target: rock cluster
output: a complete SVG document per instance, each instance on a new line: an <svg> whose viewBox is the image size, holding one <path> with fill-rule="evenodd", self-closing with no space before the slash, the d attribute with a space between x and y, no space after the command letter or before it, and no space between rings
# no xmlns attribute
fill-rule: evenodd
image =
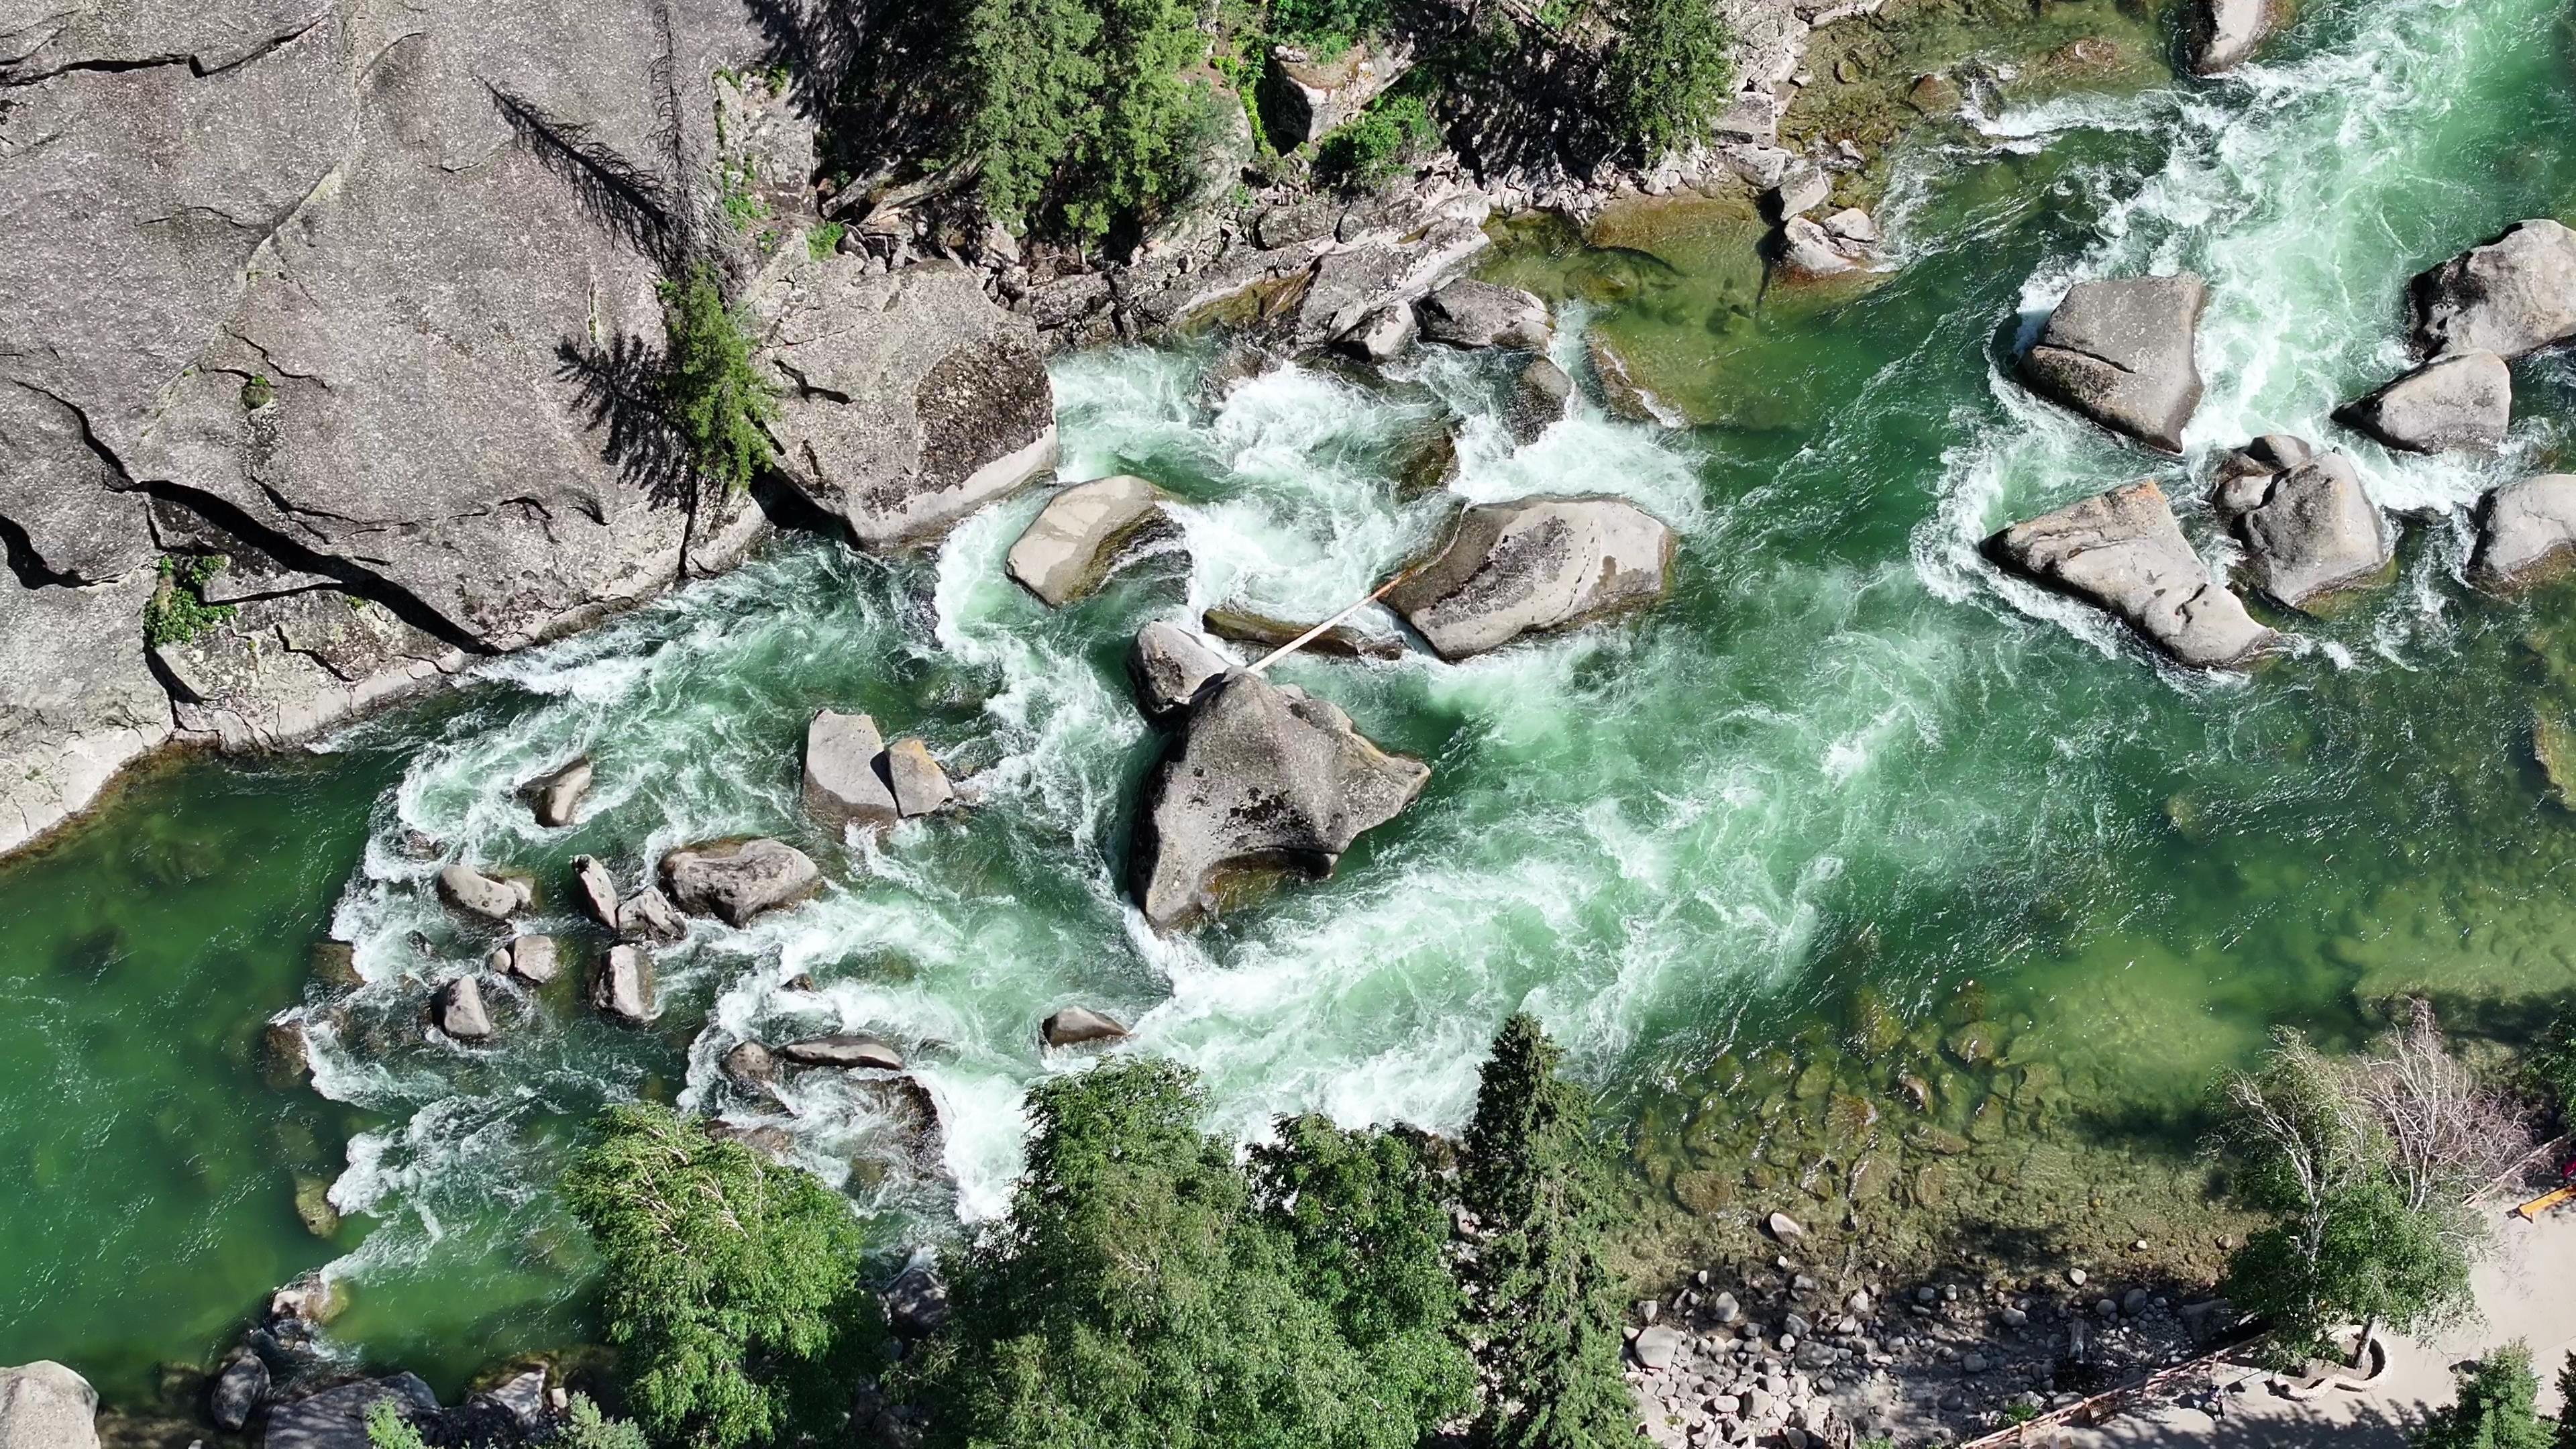
<svg viewBox="0 0 2576 1449"><path fill-rule="evenodd" d="M809 720L804 751L802 797L806 815L828 828L883 829L905 819L936 813L954 803L954 791L938 761L919 738L906 737L885 745L871 716L824 709Z"/></svg>
<svg viewBox="0 0 2576 1449"><path fill-rule="evenodd" d="M663 886L672 901L688 914L716 916L737 928L761 914L803 902L821 889L822 875L812 860L794 847L770 838L752 837L709 841L676 849L665 855L659 868Z"/></svg>
<svg viewBox="0 0 2576 1449"><path fill-rule="evenodd" d="M2248 576L2263 594L2286 608L2306 610L2324 597L2383 576L2391 566L2393 541L2378 508L2370 501L2349 458L2337 452L2306 456L2277 470L2259 474L2240 471L2218 489L2214 501L2248 549Z"/></svg>

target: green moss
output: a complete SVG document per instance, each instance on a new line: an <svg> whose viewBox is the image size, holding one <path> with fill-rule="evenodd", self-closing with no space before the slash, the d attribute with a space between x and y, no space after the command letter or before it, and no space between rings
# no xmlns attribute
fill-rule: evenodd
<svg viewBox="0 0 2576 1449"><path fill-rule="evenodd" d="M158 562L159 581L143 610L143 626L147 644L154 648L190 643L235 615L234 605L206 603L202 596L203 586L229 563L224 555L193 556L185 559L164 555Z"/></svg>
<svg viewBox="0 0 2576 1449"><path fill-rule="evenodd" d="M845 224L837 221L827 221L807 232L806 238L809 255L813 260L820 261L832 255L837 249L846 232Z"/></svg>
<svg viewBox="0 0 2576 1449"><path fill-rule="evenodd" d="M263 375L253 375L244 382L240 394L242 406L248 411L257 411L274 401L275 389L270 380Z"/></svg>

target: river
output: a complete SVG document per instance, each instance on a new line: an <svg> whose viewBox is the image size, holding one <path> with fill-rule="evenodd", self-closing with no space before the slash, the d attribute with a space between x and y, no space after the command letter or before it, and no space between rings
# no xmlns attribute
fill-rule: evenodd
<svg viewBox="0 0 2576 1449"><path fill-rule="evenodd" d="M1560 302L1559 358L1579 367L1586 326L1635 353L1704 427L1667 431L1582 412L1515 452L1498 421L1507 375L1496 358L1421 356L1387 384L1317 365L1209 390L1204 351L1103 350L1056 364L1067 479L1139 471L1181 497L1182 540L1088 602L1051 614L1001 572L1035 494L970 519L934 557L882 562L803 540L573 640L482 666L476 683L274 761L191 762L150 772L58 847L0 867L0 1102L0 1362L61 1358L128 1403L150 1395L157 1363L206 1361L276 1283L323 1264L350 1290L333 1349L456 1383L497 1355L581 1339L588 1250L550 1188L591 1111L638 1095L735 1110L713 1067L729 1040L866 1029L905 1043L946 1124L936 1170L920 1169L876 1104L813 1076L792 1086L798 1150L902 1243L991 1216L1007 1201L1027 1084L1080 1061L1039 1049L1036 1021L1063 1003L1105 1008L1206 1078L1215 1128L1249 1137L1280 1111L1454 1127L1470 1105L1481 1044L1512 1009L1536 1011L1628 1126L1639 1192L1670 1230L1804 1187L1813 1213L1931 1211L1976 1187L2106 1240L2140 1230L2109 1181L2180 1180L2202 1089L2284 1023L2349 1043L2389 991L2433 990L2455 1023L2508 1036L2576 985L2576 828L2531 763L2532 710L2576 701L2576 642L2563 593L2499 602L2462 587L2466 502L2561 450L2576 373L2550 357L2518 366L2514 440L2497 459L2393 457L2326 422L2333 406L2400 371L2404 279L2520 218L2576 211L2576 74L2555 0L2330 0L2233 78L1980 99L1974 127L1907 142L1880 216L1901 269L1865 295L1751 298L1690 204L1645 209L1581 245L1530 238L1491 265ZM1223 602L1308 618L1354 598L1436 533L1448 500L1404 485L1400 460L1447 418L1459 420L1459 496L1602 491L1632 498L1682 531L1678 590L1650 616L1453 665L1297 659L1279 670L1434 771L1422 801L1346 856L1339 873L1186 938L1153 935L1121 893L1131 801L1158 744L1130 706L1120 661L1135 627ZM2380 503L2409 512L2396 581L2322 620L2251 677L2207 678L2161 668L2097 616L1997 576L1974 545L2004 523L2154 471L2214 560L2226 553L2195 485L2216 449L2282 429L2347 448ZM501 1002L498 1045L465 1051L421 1025L428 986L484 949L434 902L410 830L546 882L537 920L577 940L566 862L598 853L631 885L670 845L752 831L808 843L835 882L814 904L666 951L662 1026L619 1032L581 1007L572 982ZM2008 360L2073 280L2178 266L2209 277L2202 405L2184 464L2162 465L2022 394ZM819 706L866 709L971 773L976 808L854 851L812 839L796 812L798 739ZM602 782L577 828L541 832L508 788L582 750ZM316 1024L316 1091L262 1076L265 1023L301 1006ZM310 948L327 935L357 943L354 991L317 981Z"/></svg>

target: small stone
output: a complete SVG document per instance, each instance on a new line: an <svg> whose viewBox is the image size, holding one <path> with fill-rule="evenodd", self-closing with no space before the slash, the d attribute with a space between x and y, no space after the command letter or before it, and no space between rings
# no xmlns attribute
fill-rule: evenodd
<svg viewBox="0 0 2576 1449"><path fill-rule="evenodd" d="M2129 1290L2121 1297L2121 1311L2131 1316L2141 1313L2146 1307L2152 1296L2144 1287L2137 1287Z"/></svg>
<svg viewBox="0 0 2576 1449"><path fill-rule="evenodd" d="M1961 1370L1968 1374L1982 1374L1990 1367L1989 1362L1981 1353L1969 1352L1964 1355L1960 1361Z"/></svg>
<svg viewBox="0 0 2576 1449"><path fill-rule="evenodd" d="M2150 1247L2149 1241L2143 1238L2134 1241L2131 1245L2132 1252L2147 1252Z"/></svg>
<svg viewBox="0 0 2576 1449"><path fill-rule="evenodd" d="M1915 1293L1915 1298L1919 1303L1928 1304L1938 1301L1939 1293L1934 1287L1927 1285L1918 1288Z"/></svg>
<svg viewBox="0 0 2576 1449"><path fill-rule="evenodd" d="M1765 1220L1766 1230L1777 1240L1784 1242L1793 1242L1803 1238L1806 1234L1804 1227L1794 1219L1782 1212L1774 1211Z"/></svg>
<svg viewBox="0 0 2576 1449"><path fill-rule="evenodd" d="M1716 1323L1723 1325L1735 1323L1740 1316L1741 1312L1738 1302L1730 1292L1720 1291L1710 1302L1709 1314Z"/></svg>
<svg viewBox="0 0 2576 1449"><path fill-rule="evenodd" d="M1844 1307L1850 1314L1861 1317L1866 1317L1872 1312L1874 1305L1873 1299L1866 1289L1856 1290L1847 1296L1844 1302Z"/></svg>
<svg viewBox="0 0 2576 1449"><path fill-rule="evenodd" d="M1653 1325L1659 1316L1660 1306L1658 1300L1640 1300L1635 1306L1635 1311L1641 1322L1647 1325Z"/></svg>
<svg viewBox="0 0 2576 1449"><path fill-rule="evenodd" d="M1643 1329L1631 1343L1631 1351L1637 1363L1650 1370L1660 1370L1670 1366L1683 1345L1683 1334L1668 1326L1655 1325Z"/></svg>
<svg viewBox="0 0 2576 1449"><path fill-rule="evenodd" d="M1780 1351L1785 1352L1794 1351L1798 1341L1796 1334L1783 1332L1777 1340L1777 1346Z"/></svg>
<svg viewBox="0 0 2576 1449"><path fill-rule="evenodd" d="M2001 1320L2006 1326L2018 1329L2026 1326L2029 1321L2029 1314L2020 1308L2008 1306L2001 1311Z"/></svg>
<svg viewBox="0 0 2576 1449"><path fill-rule="evenodd" d="M2095 1305L2095 1310L2098 1316L2107 1319L2116 1317L2118 1313L2118 1304L2110 1298L2105 1297L2098 1300Z"/></svg>
<svg viewBox="0 0 2576 1449"><path fill-rule="evenodd" d="M2067 1280L2072 1286L2082 1287L2087 1281L2088 1275L2081 1267L2068 1269L2066 1275Z"/></svg>

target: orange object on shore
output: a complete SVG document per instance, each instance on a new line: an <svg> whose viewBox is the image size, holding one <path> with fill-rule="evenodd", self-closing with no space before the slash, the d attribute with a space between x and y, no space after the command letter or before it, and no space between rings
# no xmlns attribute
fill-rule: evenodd
<svg viewBox="0 0 2576 1449"><path fill-rule="evenodd" d="M2535 1220L2539 1214L2553 1208L2576 1200L2576 1184L2559 1188L2551 1192L2525 1202L2512 1211L2527 1220Z"/></svg>

